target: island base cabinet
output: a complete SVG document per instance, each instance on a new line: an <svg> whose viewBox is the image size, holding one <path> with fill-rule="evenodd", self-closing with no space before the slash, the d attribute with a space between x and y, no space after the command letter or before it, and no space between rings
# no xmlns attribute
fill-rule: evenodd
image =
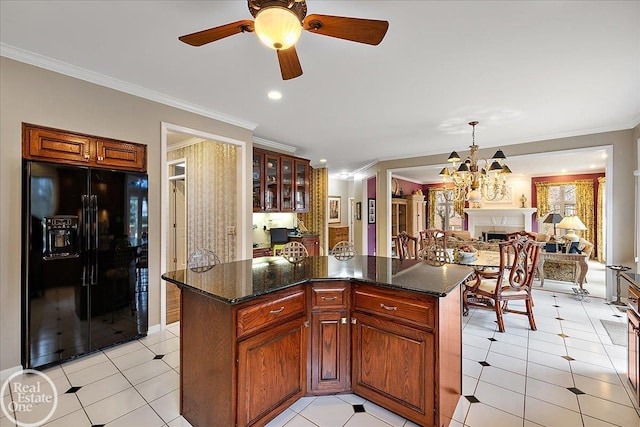
<svg viewBox="0 0 640 427"><path fill-rule="evenodd" d="M632 388L636 394L636 399L640 405L640 319L633 310L629 309L627 310L628 318L628 378Z"/></svg>
<svg viewBox="0 0 640 427"><path fill-rule="evenodd" d="M338 311L334 312L312 313L311 366L311 377L310 392L314 394L329 394L349 391L350 385L349 352L350 354L349 329L346 311Z"/></svg>
<svg viewBox="0 0 640 427"><path fill-rule="evenodd" d="M262 426L288 406L304 395L306 390L306 384L308 323L304 317L300 317L247 339L238 342L238 381L237 426Z"/></svg>
<svg viewBox="0 0 640 427"><path fill-rule="evenodd" d="M434 367L434 337L432 333L405 326L380 317L366 315L362 313L354 313L352 317L352 380L354 392L359 395L423 426L432 426L434 422Z"/></svg>

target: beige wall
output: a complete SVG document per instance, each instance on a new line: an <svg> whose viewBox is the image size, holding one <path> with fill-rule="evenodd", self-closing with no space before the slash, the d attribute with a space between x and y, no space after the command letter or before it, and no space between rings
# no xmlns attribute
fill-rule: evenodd
<svg viewBox="0 0 640 427"><path fill-rule="evenodd" d="M245 142L251 149L252 131L90 83L51 72L2 57L0 63L0 203L0 324L0 372L20 365L21 283L21 123L26 122L89 134L148 144L149 202L149 239L157 244L149 246L150 285L149 316L150 326L160 323L160 286L161 168L161 121Z"/></svg>

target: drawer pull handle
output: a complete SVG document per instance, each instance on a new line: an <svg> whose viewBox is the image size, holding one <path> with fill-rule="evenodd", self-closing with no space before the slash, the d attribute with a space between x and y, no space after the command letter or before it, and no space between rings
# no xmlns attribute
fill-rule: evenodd
<svg viewBox="0 0 640 427"><path fill-rule="evenodd" d="M397 310L397 306L388 306L382 303L380 305L381 309L382 308L389 311L395 311Z"/></svg>
<svg viewBox="0 0 640 427"><path fill-rule="evenodd" d="M272 310L271 309L270 314L275 315L279 314L286 308L283 306L278 309L276 310Z"/></svg>
<svg viewBox="0 0 640 427"><path fill-rule="evenodd" d="M322 296L321 300L322 299L324 301L333 301L337 300L337 296L330 297Z"/></svg>

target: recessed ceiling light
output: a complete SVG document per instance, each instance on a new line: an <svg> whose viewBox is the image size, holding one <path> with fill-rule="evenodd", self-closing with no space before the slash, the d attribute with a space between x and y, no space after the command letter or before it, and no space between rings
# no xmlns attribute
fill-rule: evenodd
<svg viewBox="0 0 640 427"><path fill-rule="evenodd" d="M272 100L278 100L282 98L282 93L278 91L273 90L268 92L268 98Z"/></svg>
<svg viewBox="0 0 640 427"><path fill-rule="evenodd" d="M320 159L319 162L322 163L326 163L327 161L327 159Z"/></svg>

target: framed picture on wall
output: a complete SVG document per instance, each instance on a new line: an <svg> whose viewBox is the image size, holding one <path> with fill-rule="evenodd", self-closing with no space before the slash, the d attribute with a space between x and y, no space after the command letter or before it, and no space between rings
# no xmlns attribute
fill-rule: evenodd
<svg viewBox="0 0 640 427"><path fill-rule="evenodd" d="M372 198L368 199L368 223L373 225L376 221L376 200Z"/></svg>
<svg viewBox="0 0 640 427"><path fill-rule="evenodd" d="M340 212L341 208L341 196L328 196L328 203L329 210L328 223L341 223L341 216Z"/></svg>
<svg viewBox="0 0 640 427"><path fill-rule="evenodd" d="M355 219L357 220L361 220L362 204L361 202L356 202L355 211Z"/></svg>

